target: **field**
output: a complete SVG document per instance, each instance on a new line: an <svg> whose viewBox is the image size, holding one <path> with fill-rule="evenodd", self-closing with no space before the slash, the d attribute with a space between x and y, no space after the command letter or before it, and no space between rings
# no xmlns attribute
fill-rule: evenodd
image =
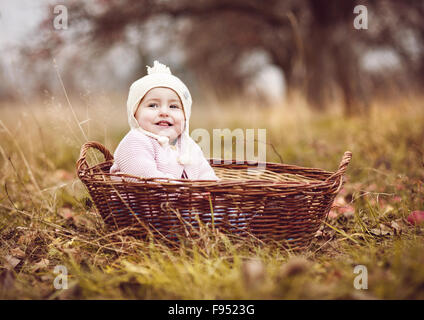
<svg viewBox="0 0 424 320"><path fill-rule="evenodd" d="M112 153L128 129L124 97L84 96L74 102L47 97L43 100L17 104L0 105L0 239L0 299L424 299L424 226L409 224L406 217L413 211L424 210L423 184L424 180L424 101L413 97L387 103L374 103L367 114L347 118L336 108L323 113L311 112L301 101L268 107L230 103L212 107L194 105L190 129L205 128L211 132L213 128L267 128L267 160L335 171L345 150L352 151L353 157L346 174L346 183L337 198L326 222L317 233L309 250L300 253L244 242L232 242L222 234L206 234L201 239L175 252L157 243L141 241L107 229L93 207L86 204L88 193L76 175L75 164L84 141L95 140L105 145ZM354 268L359 265L367 267L367 289L356 289ZM58 273L56 266L66 266L68 289L55 289ZM91 161L102 161L101 156L93 154Z"/></svg>

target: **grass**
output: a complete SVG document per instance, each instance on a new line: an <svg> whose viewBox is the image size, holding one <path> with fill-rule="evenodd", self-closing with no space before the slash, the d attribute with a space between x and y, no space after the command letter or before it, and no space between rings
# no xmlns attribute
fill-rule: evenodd
<svg viewBox="0 0 424 320"><path fill-rule="evenodd" d="M124 101L102 96L72 105L51 99L26 105L1 105L0 110L0 299L312 299L424 299L424 245L423 226L410 226L405 219L412 210L424 210L423 177L424 108L418 97L392 102L390 106L375 104L367 115L345 118L336 110L324 113L310 112L300 100L294 104L264 108L234 103L219 107L194 106L190 129L204 128L211 132L213 128L267 128L267 160L335 171L345 150L352 150L353 158L347 172L347 181L336 200L330 215L317 233L309 250L298 254L275 247L268 247L249 242L235 242L216 231L206 231L199 240L188 242L178 250L174 251L158 243L142 241L108 229L87 201L88 193L76 176L75 165L82 144L87 140L95 140L105 144L112 153L127 130ZM368 290L356 290L353 285L356 275L353 271L356 265L366 265L368 273ZM56 265L66 266L68 273L68 290L56 290L53 283L58 274L53 271ZM103 159L99 154L92 153L89 160L94 163Z"/></svg>

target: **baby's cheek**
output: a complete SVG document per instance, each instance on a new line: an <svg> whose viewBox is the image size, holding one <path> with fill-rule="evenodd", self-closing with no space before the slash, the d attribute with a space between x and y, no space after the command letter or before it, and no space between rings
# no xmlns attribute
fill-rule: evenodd
<svg viewBox="0 0 424 320"><path fill-rule="evenodd" d="M174 128L173 133L173 137L171 138L175 138L174 139L179 137L180 136L182 132L179 130Z"/></svg>

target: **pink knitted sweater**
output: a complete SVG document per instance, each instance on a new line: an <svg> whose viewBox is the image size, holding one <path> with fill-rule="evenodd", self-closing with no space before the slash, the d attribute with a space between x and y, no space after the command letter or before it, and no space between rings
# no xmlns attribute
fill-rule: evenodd
<svg viewBox="0 0 424 320"><path fill-rule="evenodd" d="M167 144L163 146L154 138L148 136L136 129L131 129L120 142L114 154L114 163L110 169L110 173L124 173L145 178L164 178L179 179L186 177L191 180L219 180L209 163L205 158L201 149L194 141L190 139L190 145L191 149L190 156L190 163L185 165L179 164L178 159L181 153L179 140L175 146Z"/></svg>

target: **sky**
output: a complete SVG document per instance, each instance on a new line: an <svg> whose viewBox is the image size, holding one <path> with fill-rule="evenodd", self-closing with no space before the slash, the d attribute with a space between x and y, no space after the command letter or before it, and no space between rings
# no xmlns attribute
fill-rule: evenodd
<svg viewBox="0 0 424 320"><path fill-rule="evenodd" d="M50 2L46 0L38 0L34 1L28 0L0 0L0 71L2 71L9 82L16 86L19 82L22 76L19 62L16 58L16 54L18 47L29 41L32 34L41 20L45 11L45 5Z"/></svg>
<svg viewBox="0 0 424 320"><path fill-rule="evenodd" d="M45 11L45 5L50 2L46 0L38 0L34 1L28 0L0 0L0 49L3 53L5 49L8 49L13 46L22 44L29 35L34 31L41 20Z"/></svg>

